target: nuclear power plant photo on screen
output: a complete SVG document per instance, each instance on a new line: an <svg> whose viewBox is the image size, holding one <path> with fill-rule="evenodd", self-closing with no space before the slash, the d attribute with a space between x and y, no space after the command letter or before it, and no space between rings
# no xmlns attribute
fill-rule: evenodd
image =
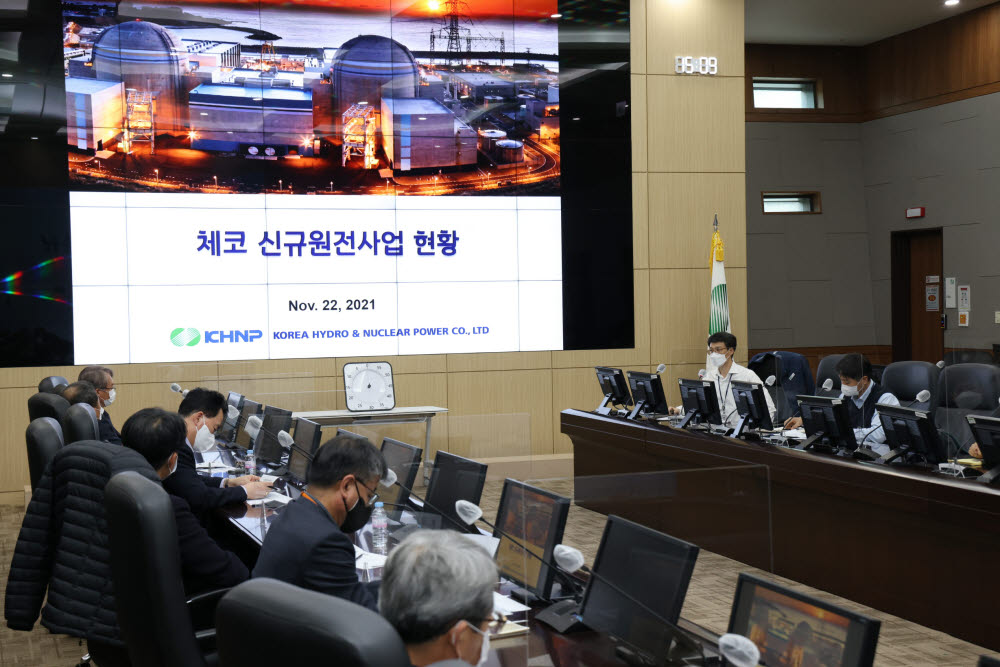
<svg viewBox="0 0 1000 667"><path fill-rule="evenodd" d="M413 2L378 0L220 2L192 0L147 3L64 0L63 5L69 171L73 190L162 192L438 195L461 194L558 195L560 174L558 53L557 0L417 0Z"/></svg>

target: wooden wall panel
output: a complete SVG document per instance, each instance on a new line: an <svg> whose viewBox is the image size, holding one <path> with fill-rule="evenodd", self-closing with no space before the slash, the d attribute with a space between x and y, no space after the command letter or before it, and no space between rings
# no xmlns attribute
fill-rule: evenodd
<svg viewBox="0 0 1000 667"><path fill-rule="evenodd" d="M572 450L559 431L559 412L566 407L594 407L600 400L592 366L602 364L649 372L657 363L694 358L695 370L704 365L704 341L708 319L708 269L700 268L698 280L668 281L668 274L694 273L685 267L706 265L710 233L708 211L689 199L668 216L658 209L667 205L658 189L675 175L710 174L724 182L742 180L745 169L743 58L744 0L699 0L695 2L631 0L634 252L633 290L622 288L621 297L634 299L636 347L625 350L433 355L386 358L393 365L399 405L437 404L451 409L448 417L434 419L432 447L486 459L513 460L528 455L547 461ZM239 391L267 402L298 410L344 408L343 363L366 359L319 359L115 366L120 398L110 410L118 426L134 410L153 404L176 407L180 397L169 392L170 382ZM0 414L4 415L0 453L0 492L15 498L28 482L23 433L27 423L26 402L42 376L56 374L75 380L80 368L0 369ZM735 331L746 332L743 220L734 212L744 209L744 190L728 186L699 192L719 214L728 248L729 288ZM719 56L722 73L716 78L674 75L673 62L676 55ZM419 427L397 426L370 432L377 439L386 434L421 445L423 432ZM682 248L660 248L680 237ZM651 354L651 339L658 341L655 359ZM692 318L684 327L676 325L682 318Z"/></svg>

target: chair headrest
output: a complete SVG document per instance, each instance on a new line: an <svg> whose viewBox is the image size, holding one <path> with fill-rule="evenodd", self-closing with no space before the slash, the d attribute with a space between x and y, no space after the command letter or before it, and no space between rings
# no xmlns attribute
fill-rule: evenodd
<svg viewBox="0 0 1000 667"><path fill-rule="evenodd" d="M50 417L60 421L71 405L61 396L51 393L40 392L33 395L28 399L28 408L30 421L42 417Z"/></svg>
<svg viewBox="0 0 1000 667"><path fill-rule="evenodd" d="M49 376L41 380L38 385L38 391L46 393L57 393L56 390L59 386L66 387L69 383L66 377L60 376Z"/></svg>
<svg viewBox="0 0 1000 667"><path fill-rule="evenodd" d="M913 401L920 391L927 390L934 396L941 371L935 364L922 361L903 361L890 364L884 370L881 381L881 385L901 401Z"/></svg>
<svg viewBox="0 0 1000 667"><path fill-rule="evenodd" d="M78 403L69 407L61 421L64 436L67 443L71 443L86 440L99 440L99 426L97 416L92 406L82 403Z"/></svg>
<svg viewBox="0 0 1000 667"><path fill-rule="evenodd" d="M1000 368L989 364L970 363L947 366L942 370L939 379L940 406L947 408L956 408L964 410L992 410L997 408L1000 391Z"/></svg>

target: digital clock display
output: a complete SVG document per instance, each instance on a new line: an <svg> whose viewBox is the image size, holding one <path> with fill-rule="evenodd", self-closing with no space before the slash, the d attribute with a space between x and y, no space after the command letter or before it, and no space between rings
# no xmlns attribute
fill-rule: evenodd
<svg viewBox="0 0 1000 667"><path fill-rule="evenodd" d="M718 73L718 57L705 57L677 56L675 59L675 73L680 74L714 75Z"/></svg>

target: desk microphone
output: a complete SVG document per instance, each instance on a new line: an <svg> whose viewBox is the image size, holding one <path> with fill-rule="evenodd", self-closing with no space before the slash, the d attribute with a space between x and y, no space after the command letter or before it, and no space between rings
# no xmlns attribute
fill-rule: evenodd
<svg viewBox="0 0 1000 667"><path fill-rule="evenodd" d="M911 402L904 407L910 408L916 403L920 402L921 403L929 401L931 397L931 393L926 389L919 392Z"/></svg>
<svg viewBox="0 0 1000 667"><path fill-rule="evenodd" d="M379 481L379 484L387 488L395 484L405 491L411 496L415 497L422 502L425 506L450 522L462 533L468 533L468 526L462 524L452 517L433 505L423 497L419 496L410 488L402 484L393 470L388 467L385 477ZM409 507L402 504L394 503L390 503L390 505L406 508ZM414 509L410 506L409 509Z"/></svg>
<svg viewBox="0 0 1000 667"><path fill-rule="evenodd" d="M825 391L831 391L833 388L833 382L831 378L827 378L820 387Z"/></svg>
<svg viewBox="0 0 1000 667"><path fill-rule="evenodd" d="M262 425L262 420L260 416L256 415L251 415L246 422L244 430L251 441L255 441Z"/></svg>
<svg viewBox="0 0 1000 667"><path fill-rule="evenodd" d="M525 552L549 568L555 573L564 575L563 579L570 581L575 593L579 592L578 583L554 563L536 554L528 548L520 541L483 518L482 508L466 500L457 500L455 504L456 513L460 519L471 527L477 521L481 521L496 532L509 540Z"/></svg>
<svg viewBox="0 0 1000 667"><path fill-rule="evenodd" d="M657 374L662 374L666 369L666 365L662 363L661 363L657 366L656 371Z"/></svg>
<svg viewBox="0 0 1000 667"><path fill-rule="evenodd" d="M176 393L180 393L183 397L187 396L189 390L185 390L177 383L172 383L170 386L171 391Z"/></svg>
<svg viewBox="0 0 1000 667"><path fill-rule="evenodd" d="M591 581L596 580L607 586L624 598L638 607L658 621L665 625L675 641L678 648L684 648L701 656L701 664L705 663L704 648L700 640L687 631L682 629L625 591L602 575L585 566L583 554L576 548L563 544L555 545L553 557L559 568L569 574L580 570L590 576ZM578 608L572 612L575 618ZM536 614L536 620L541 616Z"/></svg>
<svg viewBox="0 0 1000 667"><path fill-rule="evenodd" d="M699 369L698 373L697 374L698 379L704 379L704 378L706 374L706 370L704 369Z"/></svg>

